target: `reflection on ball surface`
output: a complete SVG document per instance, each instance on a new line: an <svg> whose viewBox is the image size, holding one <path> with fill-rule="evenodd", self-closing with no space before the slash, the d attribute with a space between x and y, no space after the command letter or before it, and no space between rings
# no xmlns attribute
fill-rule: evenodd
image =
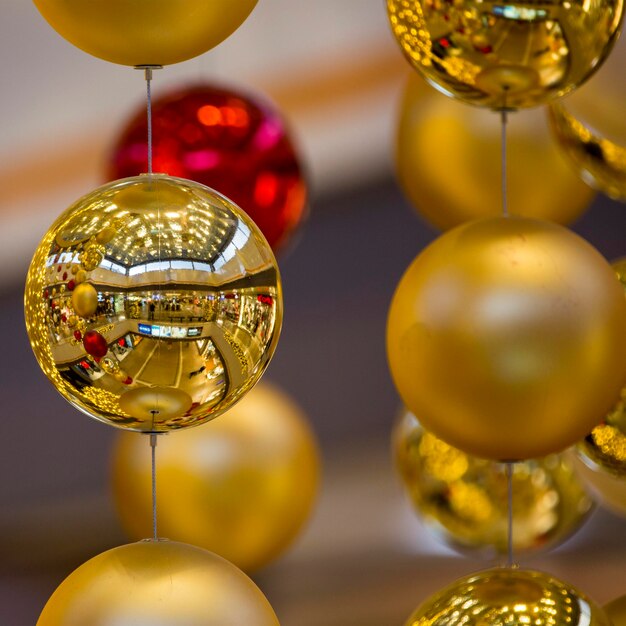
<svg viewBox="0 0 626 626"><path fill-rule="evenodd" d="M315 499L319 477L319 463L315 440L303 414L289 398L269 385L260 383L240 402L220 418L201 428L177 433L173 437L159 437L157 475L159 507L158 517L160 533L213 551L248 572L263 566L283 552L297 534L308 517ZM121 433L113 455L113 488L118 511L123 525L133 539L144 537L150 532L151 510L151 464L146 440L131 433Z"/></svg>
<svg viewBox="0 0 626 626"><path fill-rule="evenodd" d="M467 102L493 108L515 108L539 105L570 91L587 79L609 53L619 30L623 7L619 0L599 0L582 4L549 0L538 6L516 1L505 4L480 0L387 0L387 7L393 33L410 63L443 92Z"/></svg>
<svg viewBox="0 0 626 626"><path fill-rule="evenodd" d="M507 481L505 465L471 456L447 444L422 428L416 418L411 413L404 411L394 428L393 445L396 463L408 495L427 525L449 545L464 552L470 551L486 557L493 557L495 553L506 553L508 536L507 520L508 512ZM571 462L562 455L552 455L543 459L519 462L514 465L513 476L514 547L516 552L551 548L564 540L582 524L592 507L592 502L573 470Z"/></svg>
<svg viewBox="0 0 626 626"><path fill-rule="evenodd" d="M584 595L568 584L542 572L508 568L495 568L462 578L432 597L419 607L407 622L405 626L523 626L527 624L551 626L612 626L601 608Z"/></svg>
<svg viewBox="0 0 626 626"><path fill-rule="evenodd" d="M445 233L418 255L400 281L390 307L387 334L387 349L392 376L406 407L434 434L459 449L479 457L500 460L516 460L540 457L563 450L585 436L603 417L616 400L626 377L624 357L626 350L626 303L621 286L609 264L583 239L556 224L520 218L497 218L473 221Z"/></svg>
<svg viewBox="0 0 626 626"><path fill-rule="evenodd" d="M133 66L142 65L167 65L187 60L203 53L217 45L237 29L255 7L257 0L238 0L226 2L219 0L150 0L149 5L143 0L34 0L37 9L53 28L70 43L92 55L114 63Z"/></svg>
<svg viewBox="0 0 626 626"><path fill-rule="evenodd" d="M233 565L220 557L197 547L170 541L143 541L139 543L116 547L89 560L68 576L49 599L38 620L37 626L124 626L148 624L162 626L279 626L275 613L262 593L250 579Z"/></svg>
<svg viewBox="0 0 626 626"><path fill-rule="evenodd" d="M32 260L27 279L25 299L26 324L31 344L43 371L67 400L90 416L113 425L137 431L163 431L201 424L226 410L255 384L268 364L277 343L282 317L282 300L279 274L271 249L253 222L231 201L201 184L162 175L144 175L110 183L83 197L62 214L41 241ZM71 291L59 289L82 273L84 280L73 289L84 289L78 308Z"/></svg>

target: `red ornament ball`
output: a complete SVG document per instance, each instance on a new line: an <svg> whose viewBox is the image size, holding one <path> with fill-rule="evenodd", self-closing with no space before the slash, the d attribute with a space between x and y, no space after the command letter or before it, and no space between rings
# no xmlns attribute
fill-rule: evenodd
<svg viewBox="0 0 626 626"><path fill-rule="evenodd" d="M108 351L108 345L105 338L98 331L90 330L83 335L83 344L85 351L96 359L99 359L106 355Z"/></svg>
<svg viewBox="0 0 626 626"><path fill-rule="evenodd" d="M283 246L305 216L307 191L300 163L284 122L277 110L263 100L235 91L205 84L186 88L153 100L153 171L193 180L217 190L237 204L256 222L275 252ZM141 107L124 130L112 154L109 173L112 179L134 176L147 170L147 128L145 107Z"/></svg>

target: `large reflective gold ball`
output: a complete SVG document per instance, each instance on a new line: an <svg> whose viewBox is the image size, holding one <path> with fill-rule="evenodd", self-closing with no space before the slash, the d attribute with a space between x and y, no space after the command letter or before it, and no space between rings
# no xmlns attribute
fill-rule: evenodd
<svg viewBox="0 0 626 626"><path fill-rule="evenodd" d="M549 0L540 6L516 1L505 4L480 0L386 0L392 30L405 55L414 68L444 93L469 103L497 109L536 106L570 91L585 81L607 56L619 31L623 8L621 0L595 0L584 4Z"/></svg>
<svg viewBox="0 0 626 626"><path fill-rule="evenodd" d="M111 549L89 560L67 577L49 599L38 620L37 626L240 626L280 626L276 616L265 596L247 576L226 560L202 549L182 543L166 541L143 541Z"/></svg>
<svg viewBox="0 0 626 626"><path fill-rule="evenodd" d="M387 346L391 374L406 407L419 417L424 427L448 443L475 456L497 460L533 459L563 450L586 435L598 423L615 402L626 378L626 304L621 286L610 266L594 248L572 232L555 224L516 217L498 217L470 222L445 233L418 255L402 277L392 301L388 319Z"/></svg>
<svg viewBox="0 0 626 626"><path fill-rule="evenodd" d="M250 218L225 197L197 183L161 175L144 175L107 184L80 199L58 218L38 246L28 272L25 296L25 316L30 342L41 368L67 401L94 418L129 430L159 432L205 423L229 408L256 383L268 364L278 340L282 317L282 295L277 265L269 245Z"/></svg>
<svg viewBox="0 0 626 626"><path fill-rule="evenodd" d="M287 396L270 386L261 383L223 417L201 428L159 438L157 453L158 517L160 533L214 551L248 572L263 566L283 552L299 532L310 513L316 496L319 479L319 462L315 439L302 412ZM122 433L116 444L113 457L113 485L116 504L122 523L132 538L141 538L150 533L151 515L151 471L149 450L145 438L129 433Z"/></svg>
<svg viewBox="0 0 626 626"><path fill-rule="evenodd" d="M437 227L446 229L476 218L502 214L501 188L496 182L501 176L501 153L500 124L491 112L459 103L438 93L415 73L409 80L404 93L396 137L396 165L399 182L411 203L420 214ZM547 220L565 224L574 221L590 203L595 194L571 169L551 137L544 111L528 109L509 116L507 135L509 165L508 170L509 210L510 214Z"/></svg>
<svg viewBox="0 0 626 626"><path fill-rule="evenodd" d="M405 626L525 626L529 625L546 626L612 626L601 608L583 594L568 584L550 575L536 571L507 568L494 568L460 579L432 597L419 607L407 622Z"/></svg>
<svg viewBox="0 0 626 626"><path fill-rule="evenodd" d="M508 550L508 486L505 465L471 456L449 445L423 429L415 417L409 412L404 411L396 423L393 434L393 447L396 464L408 496L425 523L450 546L464 552L471 552L490 558ZM574 471L571 463L564 455L551 455L542 459L516 463L513 468L513 540L515 552L552 548L578 529L592 508L592 502Z"/></svg>
<svg viewBox="0 0 626 626"><path fill-rule="evenodd" d="M148 3L143 0L34 0L37 9L53 28L68 41L85 52L108 61L125 65L167 65L187 60L203 53L217 45L237 29L255 7L257 0L239 0L224 2L217 0L152 0Z"/></svg>
<svg viewBox="0 0 626 626"><path fill-rule="evenodd" d="M604 609L607 615L612 622L613 626L626 626L626 595L624 595L611 602L604 607Z"/></svg>

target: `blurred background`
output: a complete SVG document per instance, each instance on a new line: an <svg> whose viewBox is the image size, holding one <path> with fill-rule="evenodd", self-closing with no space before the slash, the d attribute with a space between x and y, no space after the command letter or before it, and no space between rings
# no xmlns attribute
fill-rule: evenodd
<svg viewBox="0 0 626 626"><path fill-rule="evenodd" d="M384 341L386 313L395 285L412 258L439 233L412 209L394 180L393 147L401 91L410 71L390 33L381 0L316 1L262 0L242 27L222 45L202 57L155 72L154 95L194 82L207 81L264 93L276 103L288 119L307 168L311 192L309 218L279 260L284 281L285 319L280 345L266 375L303 407L319 440L323 458L323 486L314 515L287 555L253 576L273 604L283 626L391 626L400 624L424 598L456 578L489 564L458 555L429 535L412 511L394 471L390 448L391 427L400 407L387 370ZM30 2L4 2L0 22L1 85L0 123L0 322L3 333L0 436L0 625L31 626L57 584L86 558L126 541L113 507L109 484L111 449L116 432L76 411L63 401L42 374L30 350L23 322L22 292L27 266L38 241L58 214L80 196L106 181L107 159L123 126L145 98L141 73L93 58L76 50L48 27ZM599 508L580 532L554 552L521 558L522 564L545 569L579 586L602 604L622 593L626 521ZM600 194L572 227L611 260L626 254L626 214L622 205Z"/></svg>

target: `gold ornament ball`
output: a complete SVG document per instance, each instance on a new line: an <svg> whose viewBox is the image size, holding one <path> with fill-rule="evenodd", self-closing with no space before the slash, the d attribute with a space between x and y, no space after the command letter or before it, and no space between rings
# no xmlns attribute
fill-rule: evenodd
<svg viewBox="0 0 626 626"><path fill-rule="evenodd" d="M505 554L508 547L508 497L506 469L502 464L474 457L454 448L423 429L414 415L405 410L395 424L392 438L395 460L408 496L426 524L452 548L491 558L496 554ZM516 553L551 548L563 541L580 527L592 507L592 502L573 470L571 462L562 455L552 455L543 459L518 462L513 466L513 540Z"/></svg>
<svg viewBox="0 0 626 626"><path fill-rule="evenodd" d="M565 98L551 106L550 117L553 134L563 154L575 172L591 186L617 200L626 201L626 119L623 113L623 104L626 99L626 84L623 78L623 68L626 61L626 37L620 36L613 51L599 71L584 85Z"/></svg>
<svg viewBox="0 0 626 626"><path fill-rule="evenodd" d="M401 187L416 210L432 224L444 230L473 219L500 214L502 210L500 186L494 183L501 175L501 146L499 122L491 112L464 105L440 94L416 74L408 80L402 101L396 136L396 170ZM550 136L545 112L537 110L521 111L509 116L507 135L509 166L508 170L509 210L511 214L553 221L564 224L574 221L590 203L595 194L571 169Z"/></svg>
<svg viewBox="0 0 626 626"><path fill-rule="evenodd" d="M298 533L309 516L316 497L319 479L319 461L315 439L302 412L285 394L261 382L240 402L219 419L199 429L178 433L174 436L159 438L157 476L159 507L159 528L162 534L211 550L249 572L265 565L284 551ZM151 467L146 440L131 433L121 433L113 452L113 487L116 504L123 525L132 538L145 537L150 531L151 509Z"/></svg>
<svg viewBox="0 0 626 626"><path fill-rule="evenodd" d="M626 595L623 595L605 606L604 609L607 615L612 622L612 626L626 626Z"/></svg>
<svg viewBox="0 0 626 626"><path fill-rule="evenodd" d="M509 568L495 568L477 573L458 580L429 599L417 609L407 622L405 626L459 626L464 624L479 626L524 626L530 624L580 626L611 626L611 622L599 606L572 586L550 575L537 571Z"/></svg>
<svg viewBox="0 0 626 626"><path fill-rule="evenodd" d="M98 303L98 292L91 283L84 282L76 285L72 293L71 304L76 315L85 318L89 318L96 314Z"/></svg>
<svg viewBox="0 0 626 626"><path fill-rule="evenodd" d="M239 27L255 7L257 0L234 0L226 2L219 0L151 0L148 5L144 0L34 0L36 7L49 24L69 42L89 54L114 63L133 66L151 65L155 66L168 65L191 59L218 45Z"/></svg>
<svg viewBox="0 0 626 626"><path fill-rule="evenodd" d="M451 3L438 0L387 0L388 15L394 35L412 66L442 92L465 102L494 109L537 106L569 92L584 82L601 64L610 51L619 31L623 8L620 0L601 0L583 5L549 0L539 7L516 1L503 5L485 4L480 0L459 0Z"/></svg>
<svg viewBox="0 0 626 626"><path fill-rule="evenodd" d="M38 620L37 626L100 626L149 624L163 626L280 626L276 616L265 596L246 575L221 557L196 547L182 543L166 541L144 541L137 543L116 547L89 560L67 577L49 599Z"/></svg>
<svg viewBox="0 0 626 626"><path fill-rule="evenodd" d="M271 359L278 340L282 318L282 297L279 273L271 248L250 218L227 198L200 184L163 175L144 175L112 182L84 196L61 215L44 236L35 253L26 279L25 316L30 342L40 366L58 390L71 404L98 420L129 430L159 432L199 425L227 410L257 382ZM52 297L59 285L82 278L86 279L75 286L71 302ZM98 264L88 271L82 265L85 252L97 250ZM98 365L103 356L108 359L104 367ZM82 268L73 275L72 269L80 264Z"/></svg>
<svg viewBox="0 0 626 626"><path fill-rule="evenodd" d="M593 247L573 233L555 224L517 217L475 220L445 233L418 255L403 276L392 299L387 326L387 349L391 373L404 404L431 433L469 454L495 460L516 460L542 457L563 450L585 436L615 403L626 377L623 355L626 351L626 299L611 267Z"/></svg>

